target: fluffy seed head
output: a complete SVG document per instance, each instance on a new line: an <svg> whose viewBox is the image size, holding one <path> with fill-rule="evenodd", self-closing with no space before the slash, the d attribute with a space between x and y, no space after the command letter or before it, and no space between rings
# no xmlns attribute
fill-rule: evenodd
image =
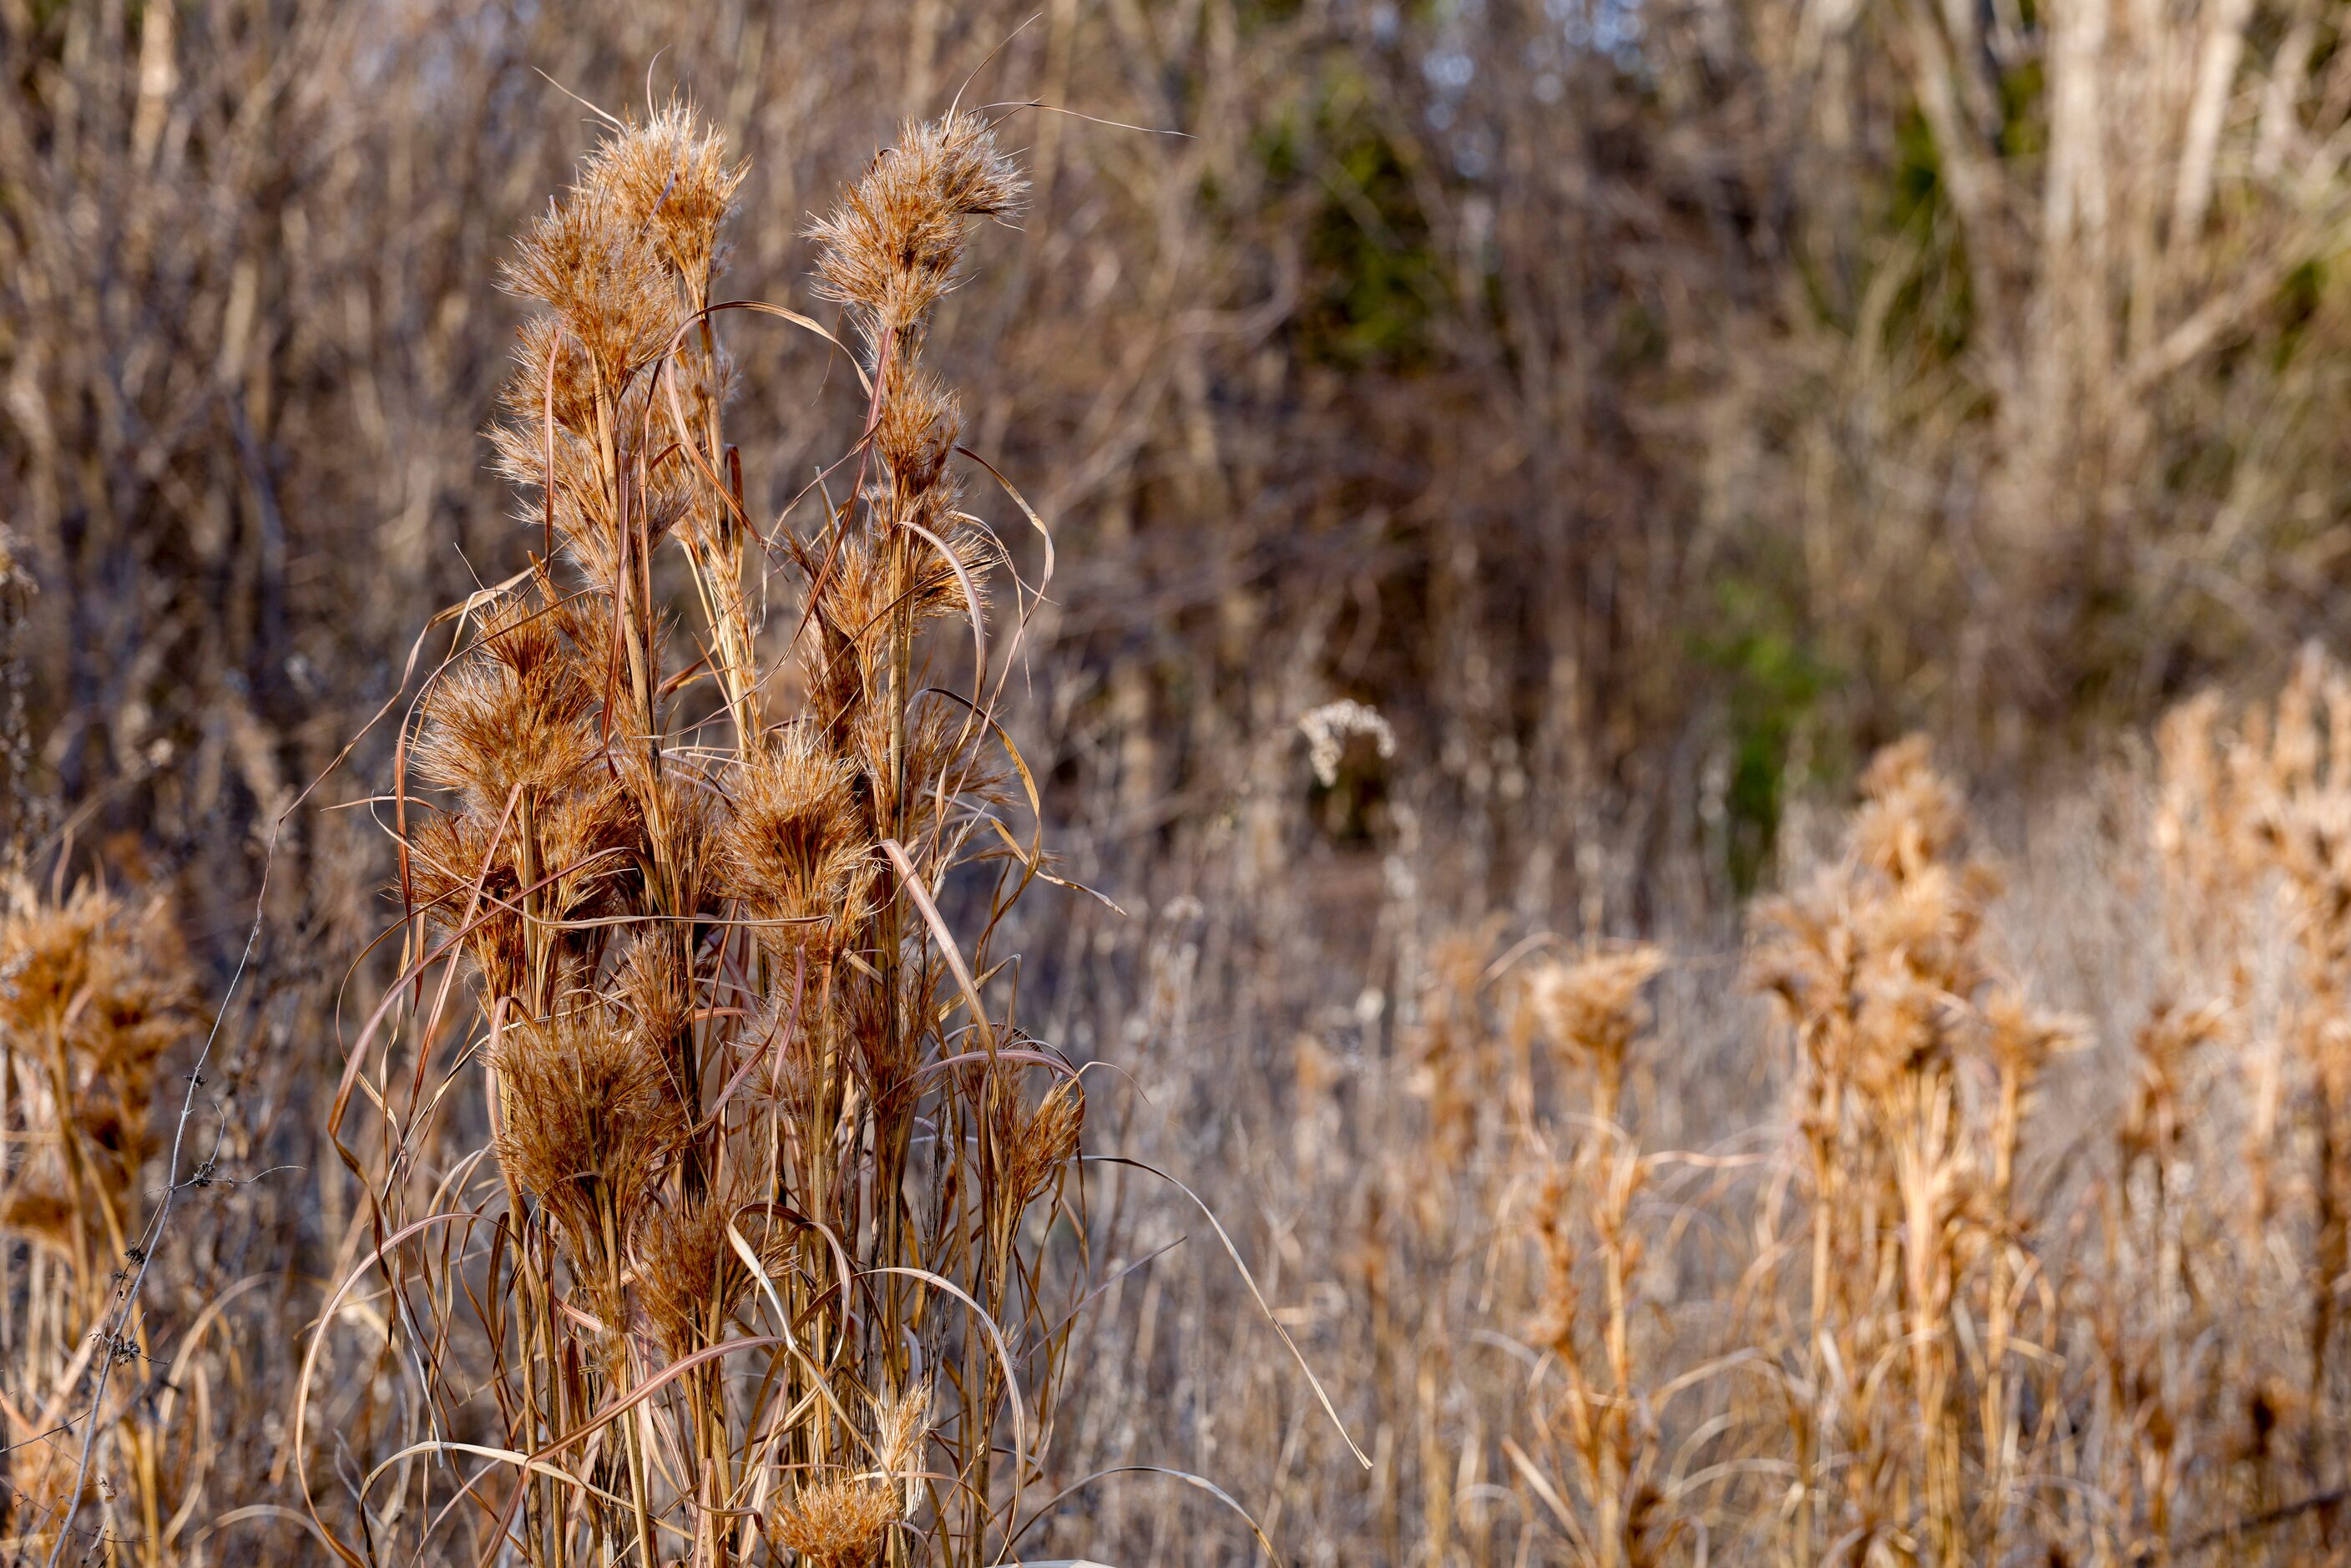
<svg viewBox="0 0 2351 1568"><path fill-rule="evenodd" d="M900 1478L904 1486L901 1517L912 1514L920 1502L923 1451L933 1425L929 1385L917 1384L892 1401L877 1401L879 1466L888 1475Z"/></svg>
<svg viewBox="0 0 2351 1568"><path fill-rule="evenodd" d="M1647 1019L1640 989L1665 967L1662 953L1653 945L1640 944L1620 951L1590 953L1568 962L1552 962L1536 970L1530 981L1531 1001L1555 1048L1591 1061L1620 1061Z"/></svg>
<svg viewBox="0 0 2351 1568"><path fill-rule="evenodd" d="M553 614L519 594L491 607L475 644L434 685L423 704L423 720L413 752L418 775L431 785L457 792L473 810L499 815L517 789L524 792L525 809L572 785L598 750L599 687Z"/></svg>
<svg viewBox="0 0 2351 1568"><path fill-rule="evenodd" d="M573 973L593 952L593 932L559 929L565 924L610 912L625 888L634 832L623 792L601 768L590 768L569 781L569 788L538 800L523 821L499 808L464 808L423 814L410 834L410 893L438 930L448 935L465 927L466 951L475 958L490 996L517 995L524 989L528 954L518 904L525 884L523 833L528 830L534 852L537 912L555 945L559 985L585 977Z"/></svg>
<svg viewBox="0 0 2351 1568"><path fill-rule="evenodd" d="M2161 1155L2185 1130L2185 1100L2192 1061L2201 1049L2226 1037L2229 1020L2226 1008L2216 1001L2187 1007L2166 998L2157 1001L2134 1038L2137 1071L2119 1141L2128 1155Z"/></svg>
<svg viewBox="0 0 2351 1568"><path fill-rule="evenodd" d="M639 1299L661 1344L674 1360L724 1338L728 1321L754 1289L757 1281L728 1237L728 1227L746 1202L740 1194L706 1191L698 1197L652 1208L641 1222L635 1242ZM771 1228L755 1219L742 1227L747 1239L758 1249Z"/></svg>
<svg viewBox="0 0 2351 1568"><path fill-rule="evenodd" d="M1988 1051L1998 1068L2022 1084L2032 1083L2052 1056L2082 1047L2089 1038L2088 1024L2077 1017L2049 1012L2032 1007L2021 994L2003 988L1991 998L1984 1009Z"/></svg>
<svg viewBox="0 0 2351 1568"><path fill-rule="evenodd" d="M1026 185L1008 159L997 150L993 130L977 113L959 112L937 120L906 123L896 145L883 152L830 215L811 225L810 235L819 243L818 291L822 297L851 308L871 342L915 329L942 296L954 286L968 225L974 218L1006 218L1016 212Z"/></svg>
<svg viewBox="0 0 2351 1568"><path fill-rule="evenodd" d="M516 369L501 391L501 408L526 429L526 438L517 448L515 478L535 484L544 483L543 418L551 410L559 426L570 433L591 433L594 428L596 403L596 368L580 340L555 314L540 313L529 316L518 329L513 354Z"/></svg>
<svg viewBox="0 0 2351 1568"><path fill-rule="evenodd" d="M43 901L30 883L19 880L9 888L6 914L0 917L0 1025L28 1049L38 1049L43 1036L61 1030L69 1051L108 1072L141 1070L188 1032L195 1018L195 986L175 926L160 899L135 904L91 882L79 884L60 905Z"/></svg>
<svg viewBox="0 0 2351 1568"><path fill-rule="evenodd" d="M872 873L852 768L831 754L813 727L797 724L786 727L736 774L734 812L725 830L726 889L759 919L779 923L761 928L761 940L779 956L802 950L820 957L834 950L862 906Z"/></svg>
<svg viewBox="0 0 2351 1568"><path fill-rule="evenodd" d="M819 612L868 663L881 657L893 616L903 612L917 630L943 614L986 612L986 577L997 557L987 538L967 529L945 536L964 573L931 544L904 533L879 542L855 538L842 544L819 604ZM963 586L967 577L979 596L977 604L969 602Z"/></svg>
<svg viewBox="0 0 2351 1568"><path fill-rule="evenodd" d="M1966 814L1956 789L1932 768L1930 745L1925 737L1913 735L1879 751L1860 780L1867 800L1854 822L1855 849L1865 864L1899 881L1949 852L1962 830Z"/></svg>
<svg viewBox="0 0 2351 1568"><path fill-rule="evenodd" d="M874 434L875 448L902 494L927 498L939 490L946 465L960 432L961 415L958 402L935 374L904 360L895 358L886 370Z"/></svg>
<svg viewBox="0 0 2351 1568"><path fill-rule="evenodd" d="M194 978L167 906L159 899L134 903L92 883L82 883L61 904L49 903L21 879L7 889L5 914L0 915L0 1033L22 1057L53 1065L27 1082L34 1094L16 1106L18 1139L31 1149L0 1173L0 1225L36 1239L61 1245L79 1224L99 1225L102 1217L69 1202L60 1145L70 1139L80 1168L97 1179L110 1205L124 1198L152 1149L149 1124L158 1059L198 1026L200 1015Z"/></svg>
<svg viewBox="0 0 2351 1568"><path fill-rule="evenodd" d="M506 1031L494 1059L505 1095L505 1123L496 1143L500 1162L518 1186L536 1197L564 1224L578 1257L604 1259L604 1227L610 1219L615 1235L625 1233L656 1191L667 1158L684 1132L684 1116L670 1092L662 1059L622 1021L600 1005L541 1022L518 1023Z"/></svg>
<svg viewBox="0 0 2351 1568"><path fill-rule="evenodd" d="M608 203L615 222L648 237L669 270L697 303L720 256L720 230L732 213L747 165L728 163L725 141L688 103L674 101L642 124L632 124L607 140L585 162L580 184L589 197Z"/></svg>
<svg viewBox="0 0 2351 1568"><path fill-rule="evenodd" d="M642 1038L656 1043L674 1040L687 1027L695 1007L694 977L685 955L674 932L657 929L641 933L632 940L620 964L611 999Z"/></svg>
<svg viewBox="0 0 2351 1568"><path fill-rule="evenodd" d="M602 394L616 398L632 371L667 346L681 314L674 287L660 253L642 228L629 222L609 192L581 188L569 193L529 227L517 256L503 268L502 282L511 293L541 302L552 309L594 368Z"/></svg>
<svg viewBox="0 0 2351 1568"><path fill-rule="evenodd" d="M1026 1115L1020 1113L1018 1101L1008 1093L1001 1138L1006 1150L1005 1186L1015 1208L1022 1207L1044 1193L1065 1164L1078 1154L1084 1118L1084 1096L1075 1077L1060 1078Z"/></svg>
<svg viewBox="0 0 2351 1568"><path fill-rule="evenodd" d="M769 1528L771 1542L781 1550L796 1552L813 1568L867 1568L877 1560L891 1526L902 1516L900 1489L883 1479L841 1478L802 1489L779 1509Z"/></svg>

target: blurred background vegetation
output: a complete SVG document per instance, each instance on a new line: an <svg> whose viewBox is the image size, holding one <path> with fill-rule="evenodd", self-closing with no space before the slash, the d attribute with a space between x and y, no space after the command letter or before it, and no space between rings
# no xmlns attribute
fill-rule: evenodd
<svg viewBox="0 0 2351 1568"><path fill-rule="evenodd" d="M982 438L1050 516L1073 579L1033 655L1061 810L1122 842L1162 843L1233 810L1258 745L1330 696L1371 701L1398 727L1418 810L1441 812L1471 882L1515 908L1642 907L1675 863L1715 894L1766 876L1785 795L1923 723L1979 769L2037 765L2337 623L2351 452L2341 422L2351 57L2325 0L2078 1L2051 14L2025 0L1045 1L1042 8L906 0L865 6L7 0L0 7L0 497L25 584L15 811L87 802L82 837L127 832L233 910L253 882L255 830L392 692L423 614L518 564L525 543L479 438L515 316L489 282L507 239L591 133L580 99L624 106L682 87L704 99L753 163L733 290L805 302L806 214L908 111L1039 99L1010 122L1036 172L1034 214L956 299L944 336ZM782 434L746 466L780 496L839 430L820 356L747 329L737 354L797 366L805 398L742 422ZM367 925L363 885L297 873L283 883L311 921ZM301 862L360 853L309 820L293 828Z"/></svg>

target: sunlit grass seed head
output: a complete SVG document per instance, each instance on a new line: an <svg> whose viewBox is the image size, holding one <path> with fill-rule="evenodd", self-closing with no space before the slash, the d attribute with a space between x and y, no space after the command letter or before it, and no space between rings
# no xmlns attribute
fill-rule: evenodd
<svg viewBox="0 0 2351 1568"><path fill-rule="evenodd" d="M849 307L871 343L914 329L955 284L970 222L981 218L1008 218L1017 212L1027 184L1011 161L998 150L993 128L978 115L966 110L932 122L909 122L831 214L812 225L809 232L819 246L818 276L820 297Z"/></svg>
<svg viewBox="0 0 2351 1568"><path fill-rule="evenodd" d="M833 754L813 725L794 722L779 728L733 773L733 809L724 830L725 884L751 915L763 923L759 940L779 958L804 952L820 960L836 952L858 922L877 870L853 767Z"/></svg>
<svg viewBox="0 0 2351 1568"><path fill-rule="evenodd" d="M497 1157L518 1188L537 1197L562 1223L577 1258L593 1260L601 1274L613 1245L646 1210L685 1131L685 1120L657 1051L633 1030L601 1008L587 1008L544 1021L511 1024L499 1044L494 1060L503 1094L504 1122L496 1139Z"/></svg>
<svg viewBox="0 0 2351 1568"><path fill-rule="evenodd" d="M705 292L710 275L723 264L721 232L732 212L748 164L729 162L726 141L688 103L674 100L641 123L632 123L611 136L585 161L580 183L582 193L607 202L614 225L648 238L673 277L695 298Z"/></svg>
<svg viewBox="0 0 2351 1568"><path fill-rule="evenodd" d="M898 1487L879 1479L838 1478L801 1489L777 1509L769 1526L769 1540L778 1550L794 1552L813 1568L866 1568L877 1562L890 1531L902 1516L903 1500Z"/></svg>

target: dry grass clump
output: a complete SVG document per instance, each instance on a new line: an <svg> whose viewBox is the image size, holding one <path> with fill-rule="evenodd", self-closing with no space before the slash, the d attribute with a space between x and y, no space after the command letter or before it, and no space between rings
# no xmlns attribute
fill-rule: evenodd
<svg viewBox="0 0 2351 1568"><path fill-rule="evenodd" d="M1625 951L1591 953L1568 963L1551 962L1533 971L1528 978L1528 1001L1555 1050L1592 1075L1592 1113L1601 1121L1614 1122L1621 1096L1627 1055L1646 1017L1639 997L1644 987L1665 967L1665 956L1657 947L1644 944Z"/></svg>
<svg viewBox="0 0 2351 1568"><path fill-rule="evenodd" d="M2254 1016L2263 1027L2247 1052L2252 1095L2242 1156L2250 1176L2243 1250L2256 1258L2283 1228L2306 1229L2310 1252L2304 1264L2305 1396L2314 1402L2341 1397L2343 1290L2351 1270L2351 1000L2345 991L2345 962L2351 957L2351 678L2314 647L2305 651L2274 703L2249 708L2233 736L2222 729L2220 704L2208 697L2184 706L2163 735L2167 788L2160 821L2166 875L2174 887L2214 892L2215 923L2180 938L2233 1017ZM2172 1026L2167 1057L2182 1055L2191 1045L2228 1038L2223 1019L2194 1018ZM2282 928L2293 956L2290 976L2263 980L2255 961L2263 930ZM2184 1118L2168 1082L2175 1075L2151 1061L2150 1108Z"/></svg>
<svg viewBox="0 0 2351 1568"><path fill-rule="evenodd" d="M1258 1178L1295 1212L1337 1214L1333 1258L1297 1298L1343 1289L1346 1311L1312 1310L1360 1416L1385 1437L1363 1486L1290 1493L1343 1559L1582 1563L2337 1561L2346 1439L2327 1027L2325 850L2337 679L2313 663L2275 708L2197 704L2167 732L2158 768L2111 810L2123 833L2062 891L2069 920L2110 901L2155 947L2137 971L2111 962L2059 1009L2018 958L2083 936L2045 931L1973 827L1964 796L1916 739L1877 756L1834 858L1754 912L1743 968L1764 1010L1721 999L1724 958L1682 946L1506 938L1497 924L1406 950L1416 979L1389 1047L1374 1047L1368 1009L1332 1009L1299 1049L1298 1116L1321 1132ZM1170 1377L1191 1399L1248 1398L1244 1381L1186 1367ZM1302 1464L1289 1434L1267 1461ZM2038 900L2053 873L2026 863Z"/></svg>
<svg viewBox="0 0 2351 1568"><path fill-rule="evenodd" d="M61 898L45 894L20 873L8 883L0 925L0 1119L8 1141L0 1174L0 1244L8 1259L9 1286L0 1296L0 1400L8 1418L0 1479L0 1537L12 1555L46 1551L60 1541L80 1465L75 1428L92 1421L103 1431L89 1474L107 1479L78 1499L90 1516L86 1541L121 1531L150 1541L197 1498L203 1471L142 1399L85 1412L83 1374L94 1356L141 1361L157 1352L142 1319L119 1335L113 1308L155 1241L154 1157L162 1151L154 1115L164 1058L203 1026L197 985L167 902L84 881Z"/></svg>
<svg viewBox="0 0 2351 1568"><path fill-rule="evenodd" d="M1539 1381L1525 1414L1554 1478L1513 1445L1505 1451L1584 1555L1611 1568L1643 1568L1661 1562L1678 1533L1660 1491L1659 1415L1667 1399L1635 1378L1634 1331L1644 1306L1641 1286L1646 1239L1634 1209L1654 1173L1617 1116L1626 1056L1645 1021L1639 991L1665 965L1657 948L1645 946L1542 966L1529 980L1530 1004L1543 1018L1556 1048L1575 1053L1589 1074L1590 1126L1565 1166L1546 1150L1531 1224L1541 1260L1541 1291L1527 1334L1559 1367L1564 1394L1547 1398ZM1586 1304L1578 1279L1597 1273L1597 1299ZM1562 1495L1583 1505L1560 1507Z"/></svg>
<svg viewBox="0 0 2351 1568"><path fill-rule="evenodd" d="M996 932L1046 863L1029 830L1039 801L996 709L1040 591L965 494L956 402L923 362L929 313L958 277L972 226L1015 214L1024 183L977 114L910 124L813 234L820 287L857 329L849 368L864 389L862 438L772 519L755 513L725 423L735 369L718 332L764 315L824 336L818 323L778 307L712 304L739 170L694 110L675 106L610 131L521 245L506 283L532 303L495 441L536 546L528 569L456 608L460 643L417 699L394 791L406 960L356 1044L334 1115L344 1158L367 1184L373 1249L340 1280L334 1301L380 1301L399 1428L371 1434L371 1465L341 1511L308 1465L310 1412L352 1354L329 1313L311 1338L296 1408L298 1470L313 1522L346 1562L411 1553L512 1556L531 1563L992 1563L1029 1522L1053 1458L1069 1338L1089 1295L1081 1151L1088 1103L1072 1062L1021 1028L1014 963L993 953Z"/></svg>
<svg viewBox="0 0 2351 1568"><path fill-rule="evenodd" d="M2023 1104L2051 1051L2075 1030L1996 984L1980 947L1986 908L1999 883L1989 864L1955 858L1965 818L1953 789L1930 768L1923 740L1883 751L1865 773L1847 858L1809 894L1765 911L1774 933L1756 948L1755 982L1771 994L1799 1043L1802 1126L1812 1202L1801 1373L1789 1418L1797 1450L1795 1551L1802 1561L1842 1542L1868 1556L1875 1542L1921 1538L1936 1562L2001 1551L2014 1464L2016 1281L2030 1264L2012 1186ZM1980 1375L1966 1403L1955 1320L1977 1300L1987 1323ZM1997 1095L1970 1107L1960 1079L1970 1057L1989 1067ZM1977 1406L1982 1454L1970 1460L1964 1403Z"/></svg>
<svg viewBox="0 0 2351 1568"><path fill-rule="evenodd" d="M89 1282L104 1274L93 1265L120 1253L140 1232L137 1178L154 1148L151 1114L160 1057L186 1036L198 1020L196 988L170 911L158 900L135 902L93 883L78 884L62 902L48 902L21 878L10 886L8 911L0 924L0 1026L6 1033L9 1102L27 1130L26 1147L7 1171L7 1197L0 1222L19 1234L38 1236L72 1260L76 1276Z"/></svg>

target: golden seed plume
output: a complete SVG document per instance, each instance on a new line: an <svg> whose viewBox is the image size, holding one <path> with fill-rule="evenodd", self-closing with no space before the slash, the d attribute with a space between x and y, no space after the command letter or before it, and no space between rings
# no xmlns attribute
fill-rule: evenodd
<svg viewBox="0 0 2351 1568"><path fill-rule="evenodd" d="M659 1053L626 1024L599 1006L541 1021L517 1023L507 1030L495 1056L506 1113L496 1144L500 1162L518 1187L536 1197L564 1224L577 1256L603 1260L607 1230L623 1236L649 1204L686 1125Z"/></svg>
<svg viewBox="0 0 2351 1568"><path fill-rule="evenodd" d="M1045 1192L1067 1163L1079 1153L1085 1112L1083 1091L1075 1077L1062 1077L1040 1098L1033 1109L1022 1114L1018 1098L1008 1092L1002 1101L998 1136L1006 1152L1004 1187L1016 1208L1023 1207Z"/></svg>
<svg viewBox="0 0 2351 1568"><path fill-rule="evenodd" d="M679 314L674 287L660 254L639 226L630 223L608 192L577 188L554 203L528 229L517 255L502 270L502 281L510 292L549 307L581 349L596 376L598 395L617 401L632 371L666 347Z"/></svg>
<svg viewBox="0 0 2351 1568"><path fill-rule="evenodd" d="M1911 736L1878 752L1860 780L1866 800L1851 830L1855 849L1865 864L1898 881L1945 857L1955 844L1964 824L1964 810L1956 789L1932 768L1930 744L1924 736Z"/></svg>
<svg viewBox="0 0 2351 1568"><path fill-rule="evenodd" d="M873 877L873 860L852 768L831 753L814 727L795 723L783 728L735 773L733 813L725 830L726 886L758 919L776 923L761 927L761 942L780 957L802 951L820 958L836 950L862 910Z"/></svg>
<svg viewBox="0 0 2351 1568"><path fill-rule="evenodd" d="M778 1509L769 1527L770 1541L778 1549L797 1553L813 1568L868 1568L877 1561L890 1530L901 1516L902 1497L898 1487L883 1480L841 1478L802 1489Z"/></svg>
<svg viewBox="0 0 2351 1568"><path fill-rule="evenodd" d="M746 1190L711 1190L651 1207L640 1221L633 1247L639 1300L662 1346L674 1360L726 1338L730 1319L756 1288L756 1280L728 1237L728 1227L749 1202ZM781 1237L764 1218L752 1218L738 1228L761 1256L762 1264L772 1271L781 1262Z"/></svg>
<svg viewBox="0 0 2351 1568"><path fill-rule="evenodd" d="M1653 945L1639 944L1622 951L1589 953L1568 962L1551 962L1537 968L1529 979L1531 999L1555 1049L1590 1061L1620 1060L1647 1019L1640 991L1664 967L1664 954Z"/></svg>
<svg viewBox="0 0 2351 1568"><path fill-rule="evenodd" d="M918 1383L893 1400L876 1400L880 1467L886 1475L900 1478L903 1489L901 1516L911 1516L921 1500L925 1446L934 1427L930 1386Z"/></svg>
<svg viewBox="0 0 2351 1568"><path fill-rule="evenodd" d="M692 106L680 100L611 136L586 162L579 185L585 195L608 202L615 223L649 237L672 274L699 304L712 272L722 263L720 231L731 214L748 165L728 163L725 139L705 122Z"/></svg>
<svg viewBox="0 0 2351 1568"><path fill-rule="evenodd" d="M915 329L955 282L969 223L977 218L1006 218L1015 214L1027 185L1009 159L998 151L993 130L980 116L965 110L934 121L906 123L895 146L884 151L831 214L812 225L809 232L819 246L819 294L851 308L870 342L876 344L886 334L904 335Z"/></svg>
<svg viewBox="0 0 2351 1568"><path fill-rule="evenodd" d="M20 877L5 889L5 913L0 915L0 1034L11 1051L47 1069L28 1078L35 1094L13 1108L26 1149L0 1172L0 1224L35 1239L61 1244L82 1225L101 1235L108 1222L129 1224L140 1170L153 1149L151 1120L159 1060L201 1025L194 976L168 906L160 897L132 900L92 882L80 883L61 903L51 903Z"/></svg>
<svg viewBox="0 0 2351 1568"><path fill-rule="evenodd" d="M525 807L573 785L599 749L600 686L563 632L563 622L528 596L515 594L489 609L475 643L427 693L413 755L417 774L425 783L457 793L475 811L501 814L514 791L523 791Z"/></svg>

